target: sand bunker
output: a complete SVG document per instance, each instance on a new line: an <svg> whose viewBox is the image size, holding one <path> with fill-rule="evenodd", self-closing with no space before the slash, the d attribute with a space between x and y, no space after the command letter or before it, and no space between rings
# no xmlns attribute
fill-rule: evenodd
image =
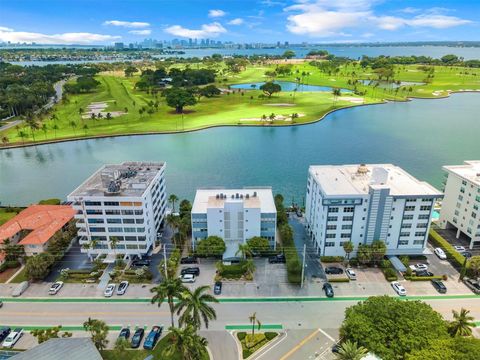
<svg viewBox="0 0 480 360"><path fill-rule="evenodd" d="M358 97L353 97L345 96L343 97L338 97L338 100L341 100L350 102L356 104L363 104L364 102L364 98Z"/></svg>
<svg viewBox="0 0 480 360"><path fill-rule="evenodd" d="M117 117L126 114L125 112L119 111L112 111L108 112L104 111L108 106L107 102L113 102L113 100L109 100L111 101L99 102L94 102L87 106L87 111L82 114L82 119L87 119L91 118L92 114L95 114L96 117L100 116L106 118L109 112L111 117Z"/></svg>

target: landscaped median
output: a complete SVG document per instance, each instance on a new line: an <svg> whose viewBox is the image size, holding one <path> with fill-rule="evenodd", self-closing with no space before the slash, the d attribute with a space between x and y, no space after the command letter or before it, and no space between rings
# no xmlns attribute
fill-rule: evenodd
<svg viewBox="0 0 480 360"><path fill-rule="evenodd" d="M278 332L270 332L258 333L254 334L243 332L237 332L236 336L242 347L242 355L243 359L246 359L262 348L278 336Z"/></svg>

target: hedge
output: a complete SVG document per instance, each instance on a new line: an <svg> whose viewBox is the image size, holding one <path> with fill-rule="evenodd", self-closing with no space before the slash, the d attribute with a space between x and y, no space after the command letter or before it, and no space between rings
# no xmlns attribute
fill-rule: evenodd
<svg viewBox="0 0 480 360"><path fill-rule="evenodd" d="M350 282L350 279L345 277L346 278L328 278L327 281L333 283L337 283Z"/></svg>
<svg viewBox="0 0 480 360"><path fill-rule="evenodd" d="M454 267L458 268L462 267L465 261L465 257L455 250L454 247L439 234L433 229L430 229L429 236L429 241L435 247L439 247L443 249L447 256L448 261L450 261Z"/></svg>
<svg viewBox="0 0 480 360"><path fill-rule="evenodd" d="M270 341L271 340L275 338L278 334L279 333L273 332L266 332L264 333L266 338L266 339Z"/></svg>
<svg viewBox="0 0 480 360"><path fill-rule="evenodd" d="M246 336L246 332L239 332L238 334L237 332L237 337L240 341L244 340Z"/></svg>
<svg viewBox="0 0 480 360"><path fill-rule="evenodd" d="M406 276L405 278L406 280L415 281L430 281L434 279L440 280L444 280L445 279L444 276Z"/></svg>
<svg viewBox="0 0 480 360"><path fill-rule="evenodd" d="M7 261L0 265L0 273L3 272L8 269L15 268L20 266L20 264L17 260L13 260L11 261Z"/></svg>
<svg viewBox="0 0 480 360"><path fill-rule="evenodd" d="M296 247L293 238L293 229L289 224L285 224L280 227L280 234L282 242L282 245L284 249L284 253L286 258L287 276L289 282L295 284L301 284L301 277L302 267Z"/></svg>
<svg viewBox="0 0 480 360"><path fill-rule="evenodd" d="M397 272L393 268L389 267L382 270L383 273L387 281L394 281L398 280Z"/></svg>
<svg viewBox="0 0 480 360"><path fill-rule="evenodd" d="M344 257L342 256L321 256L320 258L321 262L328 263L335 263L342 262L344 261Z"/></svg>

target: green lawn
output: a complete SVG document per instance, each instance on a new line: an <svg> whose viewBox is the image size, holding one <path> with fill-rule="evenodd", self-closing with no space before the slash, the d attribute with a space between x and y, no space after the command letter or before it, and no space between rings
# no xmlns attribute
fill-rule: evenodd
<svg viewBox="0 0 480 360"><path fill-rule="evenodd" d="M20 283L24 281L27 281L28 279L26 271L26 268L25 268L13 279L12 279L11 283Z"/></svg>
<svg viewBox="0 0 480 360"><path fill-rule="evenodd" d="M6 209L4 208L0 208L0 225L4 224L6 222L12 218L18 214L15 212L6 212Z"/></svg>
<svg viewBox="0 0 480 360"><path fill-rule="evenodd" d="M30 128L17 129L11 128L0 135L8 137L10 143L26 143L36 141L151 132L170 132L199 129L211 126L232 125L253 125L268 126L291 125L292 121L288 117L294 112L302 115L294 121L298 124L316 121L330 111L350 106L376 103L386 100L405 100L409 97L422 97L435 98L449 95L446 90L480 89L480 69L469 69L457 67L435 66L435 75L431 83L425 85L403 86L397 91L393 89L384 89L370 85L357 85L357 90L366 92L365 96L344 93L336 100L330 92L282 92L269 98L258 97L263 93L259 90L238 91L209 99L203 97L197 105L186 108L183 117L167 106L164 98L135 90L134 85L139 77L126 78L112 73L101 74L96 77L101 83L95 93L72 95L53 108L58 120L51 120L49 115L42 120L47 126L46 131L38 130L32 135ZM373 79L377 77L371 68L364 69L359 65L348 65L341 67L339 72L334 74L323 73L317 68L307 63L294 65L292 75L276 78L276 80L293 81L303 73L308 73L302 78L303 83L353 89L352 79ZM217 86L221 88L227 88L229 84L265 81L265 71L274 69L275 65L250 65L240 74L223 74L219 76ZM105 102L109 105L104 111L123 111L128 110L127 114L110 119L82 119L79 109L85 110L92 102ZM427 75L416 64L407 66L395 66L395 80L422 82ZM160 103L158 111L152 114L145 113L140 115L138 110L152 100ZM271 122L260 120L263 114L268 116L272 113L288 118ZM26 132L26 137L20 137L20 131ZM56 123L58 130L52 129Z"/></svg>
<svg viewBox="0 0 480 360"><path fill-rule="evenodd" d="M153 351L141 350L127 350L122 352L114 350L105 350L101 352L101 354L104 360L143 360L149 355L153 355L155 360L159 359L166 360L182 360L180 355L173 356L168 358L161 355L168 342L168 335L160 340L157 344ZM210 358L205 350L205 354L202 360L207 360Z"/></svg>

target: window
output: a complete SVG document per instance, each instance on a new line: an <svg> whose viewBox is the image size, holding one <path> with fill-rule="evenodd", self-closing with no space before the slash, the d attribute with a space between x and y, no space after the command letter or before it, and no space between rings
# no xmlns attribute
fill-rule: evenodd
<svg viewBox="0 0 480 360"><path fill-rule="evenodd" d="M415 232L415 236L417 237L420 236L424 237L426 234L426 232L424 231L418 231L420 232Z"/></svg>
<svg viewBox="0 0 480 360"><path fill-rule="evenodd" d="M136 228L137 232L141 233L145 232L145 227L138 227L140 228Z"/></svg>
<svg viewBox="0 0 480 360"><path fill-rule="evenodd" d="M125 241L136 241L137 239L137 237L135 236L125 236Z"/></svg>
<svg viewBox="0 0 480 360"><path fill-rule="evenodd" d="M412 224L408 223L409 224L402 224L401 228L404 229L408 229L412 227Z"/></svg>
<svg viewBox="0 0 480 360"><path fill-rule="evenodd" d="M424 241L425 240L414 240L413 243L413 245L423 245Z"/></svg>
<svg viewBox="0 0 480 360"><path fill-rule="evenodd" d="M336 230L337 228L337 226L335 225L327 225L327 230Z"/></svg>
<svg viewBox="0 0 480 360"><path fill-rule="evenodd" d="M94 223L92 224L99 223L104 223L104 220L102 219L89 218L88 221L88 223Z"/></svg>
<svg viewBox="0 0 480 360"><path fill-rule="evenodd" d="M458 198L459 201L462 201L463 199L463 195L459 195Z"/></svg>
<svg viewBox="0 0 480 360"><path fill-rule="evenodd" d="M429 223L419 223L418 225L417 223L417 228L427 228L428 224Z"/></svg>
<svg viewBox="0 0 480 360"><path fill-rule="evenodd" d="M105 228L103 227L91 227L89 228L90 232L105 232Z"/></svg>
<svg viewBox="0 0 480 360"><path fill-rule="evenodd" d="M429 211L431 210L431 206L420 206L420 210L423 211Z"/></svg>
<svg viewBox="0 0 480 360"><path fill-rule="evenodd" d="M119 206L119 202L105 201L104 204L106 206Z"/></svg>
<svg viewBox="0 0 480 360"><path fill-rule="evenodd" d="M406 199L406 203L412 202L416 202L416 199L413 199L409 198L411 199Z"/></svg>
<svg viewBox="0 0 480 360"><path fill-rule="evenodd" d="M423 215L419 215L418 218L420 220L427 220L431 217L427 214L421 214Z"/></svg>
<svg viewBox="0 0 480 360"><path fill-rule="evenodd" d="M108 215L120 215L121 213L121 211L119 210L105 210L105 214Z"/></svg>
<svg viewBox="0 0 480 360"><path fill-rule="evenodd" d="M108 230L110 232L122 232L122 228L120 227L109 227Z"/></svg>
<svg viewBox="0 0 480 360"><path fill-rule="evenodd" d="M132 227L126 227L125 226L124 231L129 233L136 232L136 228Z"/></svg>
<svg viewBox="0 0 480 360"><path fill-rule="evenodd" d="M101 202L97 201L85 201L85 206L101 206Z"/></svg>
<svg viewBox="0 0 480 360"><path fill-rule="evenodd" d="M345 207L343 210L343 212L347 213L350 212L354 212L354 207Z"/></svg>
<svg viewBox="0 0 480 360"><path fill-rule="evenodd" d="M342 233L341 236L341 238L350 238L351 234L349 233Z"/></svg>
<svg viewBox="0 0 480 360"><path fill-rule="evenodd" d="M338 219L338 217L336 216L328 216L327 219L327 221L337 221Z"/></svg>
<svg viewBox="0 0 480 360"><path fill-rule="evenodd" d="M326 238L335 238L335 234L326 234Z"/></svg>
<svg viewBox="0 0 480 360"><path fill-rule="evenodd" d="M345 221L353 221L353 216L344 216L342 220Z"/></svg>
<svg viewBox="0 0 480 360"><path fill-rule="evenodd" d="M112 224L119 224L121 223L121 219L117 218L107 218L107 223Z"/></svg>
<svg viewBox="0 0 480 360"><path fill-rule="evenodd" d="M415 210L415 206L405 206L405 211L413 211Z"/></svg>
<svg viewBox="0 0 480 360"><path fill-rule="evenodd" d="M333 242L326 242L325 245L325 247L334 247L335 245L335 243Z"/></svg>
<svg viewBox="0 0 480 360"><path fill-rule="evenodd" d="M131 224L135 223L135 219L123 219L123 223L126 224Z"/></svg>
<svg viewBox="0 0 480 360"><path fill-rule="evenodd" d="M472 218L476 218L477 214L474 212L472 212L471 215Z"/></svg>
<svg viewBox="0 0 480 360"><path fill-rule="evenodd" d="M86 212L87 215L102 215L102 210L95 210L87 209Z"/></svg>
<svg viewBox="0 0 480 360"><path fill-rule="evenodd" d="M413 219L413 215L406 215L402 218L405 220L412 220ZM393 218L394 217L390 218L393 219Z"/></svg>
<svg viewBox="0 0 480 360"><path fill-rule="evenodd" d="M400 237L406 237L410 236L410 232L400 232Z"/></svg>
<svg viewBox="0 0 480 360"><path fill-rule="evenodd" d="M143 215L143 210L136 210L134 211L135 215Z"/></svg>
<svg viewBox="0 0 480 360"><path fill-rule="evenodd" d="M352 229L352 225L342 225L342 228L340 229L344 230L348 230Z"/></svg>
<svg viewBox="0 0 480 360"><path fill-rule="evenodd" d="M337 213L339 212L339 208L337 207L332 207L328 209L329 213Z"/></svg>
<svg viewBox="0 0 480 360"><path fill-rule="evenodd" d="M122 210L122 215L133 215L134 213L134 211L132 210Z"/></svg>
<svg viewBox="0 0 480 360"><path fill-rule="evenodd" d="M138 217L137 219L135 219L136 224L143 224L144 223L144 219L142 218L139 219Z"/></svg>
<svg viewBox="0 0 480 360"><path fill-rule="evenodd" d="M408 240L399 240L398 243L398 245L408 245Z"/></svg>

